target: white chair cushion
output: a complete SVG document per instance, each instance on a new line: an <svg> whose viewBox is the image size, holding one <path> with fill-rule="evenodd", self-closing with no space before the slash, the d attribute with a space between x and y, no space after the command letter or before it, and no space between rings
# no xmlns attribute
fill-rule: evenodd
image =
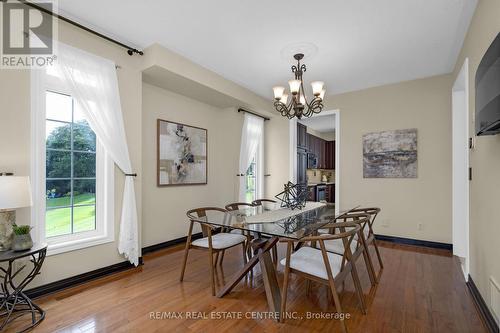
<svg viewBox="0 0 500 333"><path fill-rule="evenodd" d="M329 239L331 240L326 240L324 241L325 247L326 250L332 252L342 255L344 254L344 244L342 240L343 239ZM351 249L352 254L356 251L357 245L357 240L353 240L350 245Z"/></svg>
<svg viewBox="0 0 500 333"><path fill-rule="evenodd" d="M212 236L212 247L215 249L223 249L228 248L246 241L246 237L244 235L232 233L219 233ZM209 248L208 237L198 239L192 242L192 245L207 248Z"/></svg>
<svg viewBox="0 0 500 333"><path fill-rule="evenodd" d="M301 247L299 250L291 254L290 263L291 268L323 279L328 280L328 276L321 251L321 250L309 247ZM328 252L327 254L330 264L333 276L334 277L341 271L342 256ZM286 257L279 262L284 266L286 265Z"/></svg>

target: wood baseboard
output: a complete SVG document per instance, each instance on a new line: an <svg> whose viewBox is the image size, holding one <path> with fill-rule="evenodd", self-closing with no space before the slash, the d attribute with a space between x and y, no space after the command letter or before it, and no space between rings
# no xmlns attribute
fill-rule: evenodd
<svg viewBox="0 0 500 333"><path fill-rule="evenodd" d="M136 267L127 261L119 263L81 274L30 289L24 292L29 298L36 298L78 285L88 282L92 280L112 274ZM142 248L142 255L163 249L186 242L187 237L183 237ZM193 239L203 238L202 233L192 234ZM138 264L143 265L143 259L141 256Z"/></svg>
<svg viewBox="0 0 500 333"><path fill-rule="evenodd" d="M36 298L78 285L88 282L92 280L129 269L136 267L128 261L124 261L116 264L100 268L95 270L57 281L30 289L25 291L26 295L31 298ZM139 259L139 265L143 265L143 260L141 256Z"/></svg>
<svg viewBox="0 0 500 333"><path fill-rule="evenodd" d="M378 240L396 243L401 244L412 245L432 248L443 249L452 251L453 248L452 244L420 240L391 236L382 235L376 234L375 237Z"/></svg>
<svg viewBox="0 0 500 333"><path fill-rule="evenodd" d="M476 305L483 321L486 327L490 333L499 333L499 327L484 300L473 280L469 274L467 284L468 288L472 295L474 302Z"/></svg>
<svg viewBox="0 0 500 333"><path fill-rule="evenodd" d="M142 255L143 255L157 251L163 249L183 243L187 242L187 236L183 237L164 242L145 247L142 248ZM200 232L201 233L192 234L192 239L195 240L203 237L202 233Z"/></svg>

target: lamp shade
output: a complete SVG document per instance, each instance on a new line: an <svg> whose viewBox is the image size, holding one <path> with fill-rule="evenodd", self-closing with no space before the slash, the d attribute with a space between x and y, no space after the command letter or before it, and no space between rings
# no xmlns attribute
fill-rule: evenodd
<svg viewBox="0 0 500 333"><path fill-rule="evenodd" d="M13 209L31 206L32 205L31 192L29 177L13 176L0 176L0 210L7 209Z"/></svg>
<svg viewBox="0 0 500 333"><path fill-rule="evenodd" d="M314 96L319 96L322 90L323 90L324 82L320 81L315 81L311 83L312 88Z"/></svg>
<svg viewBox="0 0 500 333"><path fill-rule="evenodd" d="M298 93L300 88L301 82L300 80L290 80L289 83L290 88L290 92L295 95L296 94Z"/></svg>
<svg viewBox="0 0 500 333"><path fill-rule="evenodd" d="M275 86L277 87L273 87L273 90L275 99L280 100L283 95L285 88L281 86Z"/></svg>

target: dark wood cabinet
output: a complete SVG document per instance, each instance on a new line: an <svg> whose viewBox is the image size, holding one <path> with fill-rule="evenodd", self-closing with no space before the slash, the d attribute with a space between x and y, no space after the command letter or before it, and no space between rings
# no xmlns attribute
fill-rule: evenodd
<svg viewBox="0 0 500 333"><path fill-rule="evenodd" d="M326 141L322 139L319 139L319 155L318 159L319 163L319 168L322 169L327 169L326 156Z"/></svg>
<svg viewBox="0 0 500 333"><path fill-rule="evenodd" d="M325 193L326 198L325 198L327 202L331 203L335 203L335 184L330 184L326 186L326 195Z"/></svg>
<svg viewBox="0 0 500 333"><path fill-rule="evenodd" d="M328 169L335 169L335 141L326 141L325 146L325 168Z"/></svg>
<svg viewBox="0 0 500 333"><path fill-rule="evenodd" d="M301 148L305 149L309 148L307 146L307 130L306 126L299 123L297 123L297 146Z"/></svg>
<svg viewBox="0 0 500 333"><path fill-rule="evenodd" d="M307 154L305 150L299 149L297 151L297 183L307 183L307 176L306 172L307 168Z"/></svg>

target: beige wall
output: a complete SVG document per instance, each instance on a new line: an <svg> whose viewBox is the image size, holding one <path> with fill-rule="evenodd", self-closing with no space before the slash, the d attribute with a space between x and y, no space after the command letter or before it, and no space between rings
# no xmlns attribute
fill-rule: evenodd
<svg viewBox="0 0 500 333"><path fill-rule="evenodd" d="M379 87L330 97L324 102L328 109L340 109L340 171L340 201L341 209L346 209L355 205L376 206L382 209L375 228L376 233L423 240L451 243L451 126L450 75L440 76ZM418 128L418 179L363 179L362 142L362 135L366 133L407 128ZM421 230L417 227L422 224Z"/></svg>
<svg viewBox="0 0 500 333"><path fill-rule="evenodd" d="M143 171L143 201L144 205L142 230L143 234L143 246L147 246L186 236L188 224L185 213L189 209L206 206L217 206L222 207L235 200L238 163L243 115L232 109L220 109L148 84L143 84L143 147L142 151ZM157 118L182 123L207 129L208 139L208 185L161 187L157 187L156 183L157 139Z"/></svg>
<svg viewBox="0 0 500 333"><path fill-rule="evenodd" d="M210 206L224 207L228 203L237 201L238 170L243 114L238 112L233 108L221 109L146 83L143 86L143 147L142 151L143 171L143 223L142 227L143 247L186 236L187 229L186 211L195 207ZM208 185L161 187L156 186L156 163L157 159L156 128L157 119L163 119L208 129ZM283 149L283 137L288 138L288 122L277 118L265 122L266 160L265 174L272 174L266 178L266 191L272 196L280 191L282 186L288 179L288 149Z"/></svg>
<svg viewBox="0 0 500 333"><path fill-rule="evenodd" d="M118 72L118 80L127 138L133 168L139 175L136 181L136 193L140 224L141 210L141 120L141 75L138 57L131 57L121 48L64 23L59 23L59 39L66 43L112 60L122 67ZM30 97L30 72L26 70L0 70L0 171L11 171L18 175L30 175L31 160L30 155L31 135L30 126L31 122ZM46 259L41 275L34 280L30 287L44 284L124 261L123 257L118 254L116 242L51 256ZM115 239L118 239L119 221L124 178L121 172L117 171L115 179L115 196L116 200L115 211ZM18 215L18 223L30 223L30 209L22 209Z"/></svg>
<svg viewBox="0 0 500 333"><path fill-rule="evenodd" d="M470 153L470 163L473 170L473 179L470 183L470 268L470 274L488 305L490 304L490 295L489 280L491 276L500 284L500 261L498 257L500 253L500 244L497 239L500 234L500 222L497 216L500 193L500 135L475 137L475 147ZM477 67L488 47L500 31L500 0L480 0L470 26L462 49L453 74L453 80L457 76L466 57L469 59L470 135L474 136L475 90L475 78Z"/></svg>

